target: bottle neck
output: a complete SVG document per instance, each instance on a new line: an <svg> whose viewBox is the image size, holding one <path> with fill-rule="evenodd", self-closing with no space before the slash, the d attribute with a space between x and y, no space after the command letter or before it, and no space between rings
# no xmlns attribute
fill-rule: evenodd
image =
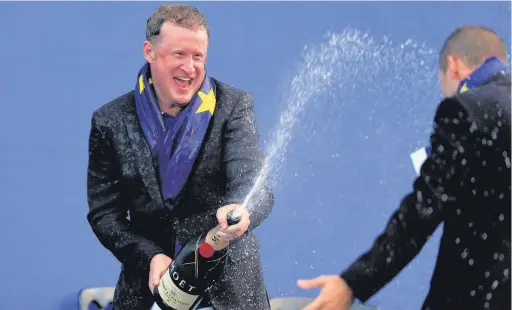
<svg viewBox="0 0 512 310"><path fill-rule="evenodd" d="M215 251L217 251L221 250L225 248L229 245L229 241L220 238L218 234L220 227L218 226L209 231L206 236L205 238L205 242L206 242L212 246Z"/></svg>

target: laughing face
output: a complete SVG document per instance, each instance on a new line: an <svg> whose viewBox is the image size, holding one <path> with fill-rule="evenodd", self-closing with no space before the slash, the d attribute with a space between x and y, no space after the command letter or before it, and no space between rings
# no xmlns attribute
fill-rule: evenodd
<svg viewBox="0 0 512 310"><path fill-rule="evenodd" d="M161 27L159 37L153 42L145 41L143 47L144 56L150 65L152 78L158 100L162 109L170 108L174 105L183 106L189 103L202 84L204 77L208 43L208 36L206 30L202 28L190 29L176 25L170 22L165 22Z"/></svg>

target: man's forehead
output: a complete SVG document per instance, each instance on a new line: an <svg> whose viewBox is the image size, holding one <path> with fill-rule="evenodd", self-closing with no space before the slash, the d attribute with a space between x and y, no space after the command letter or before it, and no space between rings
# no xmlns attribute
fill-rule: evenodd
<svg viewBox="0 0 512 310"><path fill-rule="evenodd" d="M207 34L206 30L203 26L199 25L180 25L172 21L167 21L162 24L161 28L160 33L161 36L172 35L182 34L199 33L203 34L207 36Z"/></svg>
<svg viewBox="0 0 512 310"><path fill-rule="evenodd" d="M208 38L205 32L200 32L200 30L194 30L183 27L175 27L177 28L168 29L168 31L162 31L157 39L155 43L162 48L171 48L179 46L193 48L191 47L200 48L206 48L208 44Z"/></svg>

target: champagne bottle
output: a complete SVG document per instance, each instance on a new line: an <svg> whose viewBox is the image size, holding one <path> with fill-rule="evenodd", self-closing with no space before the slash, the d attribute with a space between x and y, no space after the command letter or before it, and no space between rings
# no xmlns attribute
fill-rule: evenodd
<svg viewBox="0 0 512 310"><path fill-rule="evenodd" d="M186 245L180 250L163 276L160 281L160 285L156 287L154 293L155 301L159 308L163 310L193 310L197 308L201 302L205 293L207 293L221 274L223 270L227 256L227 250L228 242L220 239L217 233L221 227L217 226L204 234L204 233L188 241ZM229 225L236 225L242 217L231 211L228 215L227 221Z"/></svg>

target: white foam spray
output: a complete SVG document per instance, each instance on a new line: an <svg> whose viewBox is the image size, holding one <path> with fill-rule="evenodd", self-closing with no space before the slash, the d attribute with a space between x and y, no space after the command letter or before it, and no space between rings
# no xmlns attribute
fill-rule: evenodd
<svg viewBox="0 0 512 310"><path fill-rule="evenodd" d="M269 179L272 184L277 186L286 158L286 151L293 134L294 127L308 105L329 104L343 106L356 103L345 98L358 98L349 92L369 92L388 89L387 95L393 99L407 97L412 102L422 95L411 92L411 87L417 89L419 85L426 84L429 88L437 79L437 54L435 50L409 40L402 43L396 43L385 37L378 41L368 34L354 29L347 29L341 33L328 33L321 44L305 46L296 73L290 81L289 90L285 92L283 102L285 106L276 128L272 131L264 164L251 190L245 199L244 204L250 212L259 212L251 209L251 200L257 197L262 185ZM405 111L413 118L417 112L412 109ZM328 95L331 100L320 100ZM385 102L383 104L393 104L393 102Z"/></svg>

